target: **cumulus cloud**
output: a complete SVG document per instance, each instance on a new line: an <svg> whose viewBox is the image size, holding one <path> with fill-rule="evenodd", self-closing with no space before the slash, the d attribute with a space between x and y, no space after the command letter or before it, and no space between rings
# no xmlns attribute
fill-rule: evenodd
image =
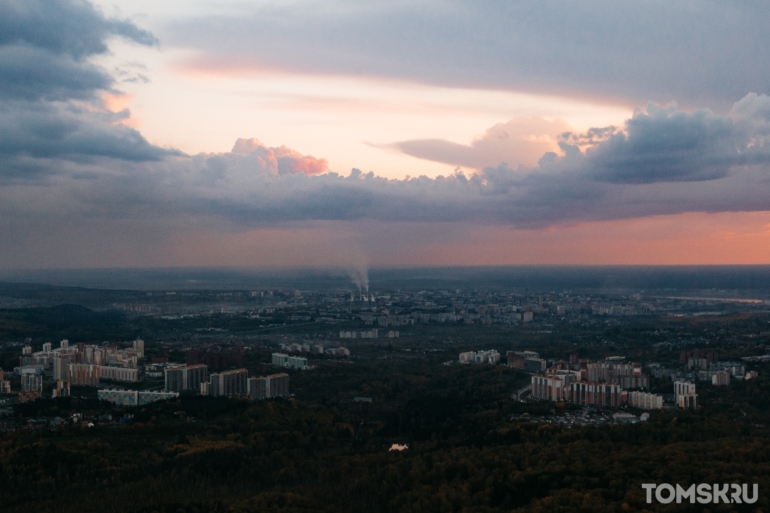
<svg viewBox="0 0 770 513"><path fill-rule="evenodd" d="M285 146L277 147L268 147L255 138L249 139L238 139L231 150L232 154L247 156L254 159L260 167L276 174L302 173L308 176L317 175L328 171L328 162L324 159L320 159L310 156L306 156Z"/></svg>
<svg viewBox="0 0 770 513"><path fill-rule="evenodd" d="M411 140L394 143L392 146L404 153L418 158L476 169L482 169L489 166L495 166L502 162L514 167L521 165L531 167L535 165L544 153L558 150L559 135L570 130L570 126L562 120L549 121L536 117L530 118L517 118L496 125L487 130L485 134L468 145L464 145L438 139Z"/></svg>
<svg viewBox="0 0 770 513"><path fill-rule="evenodd" d="M152 161L181 153L152 145L137 131L120 123L129 116L128 111L110 112L102 98L104 92L119 94L115 87L115 79L104 69L88 59L108 51L108 40L113 37L120 37L141 45L155 45L157 41L152 34L137 27L131 21L106 18L88 2L76 0L5 0L0 2L0 163L0 181L35 179L58 172L64 168L60 161L82 162L102 158L132 161Z"/></svg>
<svg viewBox="0 0 770 513"><path fill-rule="evenodd" d="M195 19L177 19L165 42L200 52L191 65L214 69L284 69L296 72L381 76L442 85L622 99L638 104L651 100L662 103L676 99L688 105L729 106L748 91L764 91L770 81L770 5L763 2L669 2L661 0L644 0L630 3L607 0L501 2L496 0L393 2L371 2L302 0L283 4L267 3L252 4L248 12Z"/></svg>

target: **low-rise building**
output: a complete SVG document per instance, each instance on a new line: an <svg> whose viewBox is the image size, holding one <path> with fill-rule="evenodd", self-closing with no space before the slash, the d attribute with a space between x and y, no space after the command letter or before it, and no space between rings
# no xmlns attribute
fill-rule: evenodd
<svg viewBox="0 0 770 513"><path fill-rule="evenodd" d="M52 392L52 398L61 397L70 397L70 387L69 382L61 380L57 381L57 387Z"/></svg>
<svg viewBox="0 0 770 513"><path fill-rule="evenodd" d="M729 371L717 371L711 376L712 380L712 384L716 386L725 386L730 384L730 379L731 375Z"/></svg>
<svg viewBox="0 0 770 513"><path fill-rule="evenodd" d="M474 352L473 351L461 353L459 356L460 363L467 364L485 364L496 365L500 360L500 356L498 350L486 350L482 351Z"/></svg>
<svg viewBox="0 0 770 513"><path fill-rule="evenodd" d="M23 391L18 394L18 403L24 403L33 401L41 397L41 392L38 390L31 390L27 391Z"/></svg>
<svg viewBox="0 0 770 513"><path fill-rule="evenodd" d="M524 370L527 372L536 373L540 373L544 372L547 366L546 360L538 358L526 358L524 364Z"/></svg>
<svg viewBox="0 0 770 513"><path fill-rule="evenodd" d="M272 356L272 364L275 365L283 367L287 366L288 361L289 357L287 354L281 353L273 353Z"/></svg>
<svg viewBox="0 0 770 513"><path fill-rule="evenodd" d="M513 351L509 351L506 353L507 359L507 366L512 368L523 369L525 362L525 358L524 356Z"/></svg>
<svg viewBox="0 0 770 513"><path fill-rule="evenodd" d="M307 369L308 365L307 358L303 357L296 357L290 356L287 361L286 367L302 370Z"/></svg>
<svg viewBox="0 0 770 513"><path fill-rule="evenodd" d="M180 396L175 392L134 391L128 390L123 390L106 389L97 391L98 399L111 402L115 404L126 406L139 406L161 400L171 399Z"/></svg>

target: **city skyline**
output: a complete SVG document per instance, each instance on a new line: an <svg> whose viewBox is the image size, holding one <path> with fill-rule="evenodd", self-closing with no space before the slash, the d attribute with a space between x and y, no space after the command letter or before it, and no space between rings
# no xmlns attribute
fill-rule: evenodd
<svg viewBox="0 0 770 513"><path fill-rule="evenodd" d="M131 2L58 0L54 2L8 0L1 3L0 72L0 160L0 269L96 267L450 265L767 264L770 233L770 112L767 21L770 9L762 3L724 4L613 3L377 2L363 5L347 2Z"/></svg>

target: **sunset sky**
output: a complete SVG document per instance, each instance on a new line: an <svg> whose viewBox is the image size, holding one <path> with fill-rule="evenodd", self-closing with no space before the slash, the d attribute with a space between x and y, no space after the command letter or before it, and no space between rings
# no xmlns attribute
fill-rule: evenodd
<svg viewBox="0 0 770 513"><path fill-rule="evenodd" d="M770 264L770 17L770 5L764 2L576 1L321 1L99 0L0 0L0 269L51 268L214 266L591 264Z"/></svg>

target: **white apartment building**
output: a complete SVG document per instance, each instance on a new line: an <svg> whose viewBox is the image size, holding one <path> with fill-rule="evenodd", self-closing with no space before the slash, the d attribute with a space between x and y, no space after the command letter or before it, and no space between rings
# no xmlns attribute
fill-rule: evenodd
<svg viewBox="0 0 770 513"><path fill-rule="evenodd" d="M628 394L629 405L633 407L646 410L657 409L662 409L663 405L663 397L660 395L649 393L633 391Z"/></svg>

